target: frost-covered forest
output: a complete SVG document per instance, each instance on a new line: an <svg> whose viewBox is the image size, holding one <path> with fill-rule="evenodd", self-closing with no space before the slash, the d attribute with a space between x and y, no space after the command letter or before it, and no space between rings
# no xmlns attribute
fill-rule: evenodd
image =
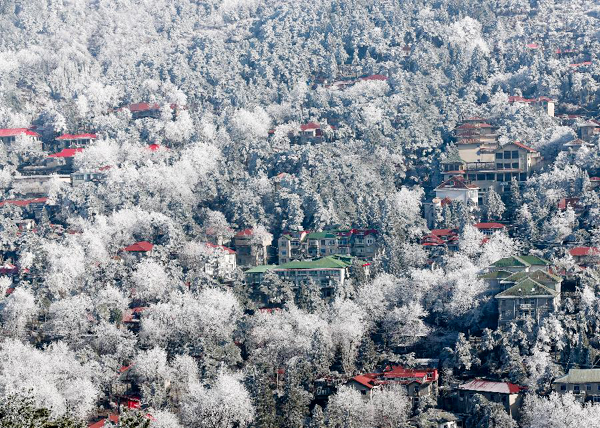
<svg viewBox="0 0 600 428"><path fill-rule="evenodd" d="M521 417L513 418L492 398L476 394L473 405L458 418L467 427L600 427L600 404L555 392L553 382L573 369L595 369L600 361L600 263L581 264L572 248L586 248L591 257L600 246L599 131L577 150L565 150L600 113L600 8L594 0L325 0L321 2L265 0L0 0L0 130L25 128L35 135L0 142L0 427L213 427L436 427L448 409L444 402L457 385L478 377L522 386ZM206 268L222 255L215 247L235 244L239 231L252 230L251 248L273 241L264 265L277 263L278 240L288 231L322 231L335 229L377 230L378 252L325 299L314 280L299 284L266 270L259 284L251 283L240 262L225 279ZM421 239L430 232L424 213L443 177L443 164L457 150L456 129L468 117L482 117L496 126L500 146L517 141L544 157L544 166L523 182L512 181L500 196L491 190L477 208L449 202L435 217L433 227L457 230L458 248L427 249ZM498 325L498 307L484 275L495 261L525 253L550 261L553 274L564 278L559 308L541 320ZM374 388L367 399L348 383L355 376L396 365L412 368L423 358L438 360L439 393L416 401L398 384ZM46 168L59 134L94 134L94 138L65 162L71 173L97 174L79 185L50 173L42 193L31 189L32 168ZM555 116L508 99L549 97L557 102ZM474 223L500 221L509 231L484 235ZM306 138L307 123L320 126L318 143ZM325 381L331 393L318 392Z"/></svg>

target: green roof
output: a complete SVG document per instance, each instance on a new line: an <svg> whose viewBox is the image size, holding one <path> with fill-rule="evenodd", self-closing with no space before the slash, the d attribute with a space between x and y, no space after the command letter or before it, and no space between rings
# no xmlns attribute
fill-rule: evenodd
<svg viewBox="0 0 600 428"><path fill-rule="evenodd" d="M539 296L555 296L559 293L529 278L526 278L517 284L498 294L496 298L526 297Z"/></svg>
<svg viewBox="0 0 600 428"><path fill-rule="evenodd" d="M524 267L528 267L532 265L520 257L516 256L512 256L510 257L503 258L493 263L493 266L498 267L513 267L517 266Z"/></svg>
<svg viewBox="0 0 600 428"><path fill-rule="evenodd" d="M527 272L517 272L506 278L501 282L512 282L517 284L527 278L529 278L546 286L552 289L555 289L556 284L562 282L562 278L544 271L538 270L539 271Z"/></svg>
<svg viewBox="0 0 600 428"><path fill-rule="evenodd" d="M336 234L329 232L324 232L326 231L322 232L312 232L307 235L307 239L319 239L332 238L336 238L337 236Z"/></svg>
<svg viewBox="0 0 600 428"><path fill-rule="evenodd" d="M315 269L338 268L346 268L350 266L352 262L348 262L347 260L341 260L333 256L326 257L314 260L297 261L293 261L277 266L277 269Z"/></svg>
<svg viewBox="0 0 600 428"><path fill-rule="evenodd" d="M273 269L277 267L276 265L260 265L249 269L244 272L245 274L250 273L263 273L269 270Z"/></svg>
<svg viewBox="0 0 600 428"><path fill-rule="evenodd" d="M491 271L484 274L479 275L480 280L481 279L501 279L509 277L512 273L507 271L501 270L497 270L499 271Z"/></svg>
<svg viewBox="0 0 600 428"><path fill-rule="evenodd" d="M493 266L498 267L515 267L520 266L524 267L535 266L550 266L551 264L549 261L536 256L528 255L522 255L518 256L513 256L504 258L497 261L493 263Z"/></svg>
<svg viewBox="0 0 600 428"><path fill-rule="evenodd" d="M600 369L570 369L567 375L561 377L556 379L554 383L572 383L576 384L585 383L600 383Z"/></svg>
<svg viewBox="0 0 600 428"><path fill-rule="evenodd" d="M536 256L528 255L526 256L518 256L523 260L524 260L531 265L544 266L550 266L551 262L542 258Z"/></svg>

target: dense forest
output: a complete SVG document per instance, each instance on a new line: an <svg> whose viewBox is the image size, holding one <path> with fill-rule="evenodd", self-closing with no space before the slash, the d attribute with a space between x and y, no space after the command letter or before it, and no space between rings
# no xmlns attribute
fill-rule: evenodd
<svg viewBox="0 0 600 428"><path fill-rule="evenodd" d="M436 427L443 407L431 399L412 403L402 388L383 388L367 400L344 382L354 376L397 364L412 368L417 358L439 359L440 393L465 380L480 376L526 387L522 416L515 421L498 405L482 398L463 420L466 427L600 427L599 405L552 393L552 381L574 368L595 368L600 356L600 267L579 268L569 248L578 245L600 248L600 197L592 183L600 175L599 132L577 151L562 150L590 120L600 117L600 7L592 0L415 0L326 0L321 2L253 0L4 0L0 2L0 129L30 128L40 140L18 137L12 144L0 143L0 200L20 202L32 196L26 170L45 162L58 135L90 132L98 136L73 157L73 170L100 173L102 178L75 186L55 176L48 181L44 207L33 214L25 204L0 202L0 252L4 266L0 282L0 427L36 426L78 427L102 419L103 427ZM314 283L298 287L268 271L259 287L249 284L240 266L226 282L203 268L215 253L202 244L218 237L228 241L247 228L274 244L286 232L360 228L378 231L379 246L366 275L354 275L325 300ZM436 216L434 227L458 230L459 248L432 254L420 241L430 230L423 212L442 180L442 164L457 150L456 128L468 117L481 117L497 126L500 146L517 141L541 153L545 165L530 178L488 198L474 211L453 202ZM481 274L498 259L525 253L545 259L573 285L556 312L541 321L498 326L496 302ZM555 116L508 99L548 97L556 101ZM482 234L473 224L479 221L500 221L512 227L509 233ZM138 402L127 411L117 399L123 384L135 389ZM324 134L317 144L302 137L302 125L318 123ZM317 398L315 386L324 378L337 384L328 399ZM123 249L137 242L153 243L151 254L126 254ZM33 218L36 224L26 232L21 225Z"/></svg>

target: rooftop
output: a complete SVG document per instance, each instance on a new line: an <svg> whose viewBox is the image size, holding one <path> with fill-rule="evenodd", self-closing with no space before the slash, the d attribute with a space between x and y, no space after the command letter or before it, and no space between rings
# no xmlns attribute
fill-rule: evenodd
<svg viewBox="0 0 600 428"><path fill-rule="evenodd" d="M122 249L122 251L131 252L147 252L152 250L154 245L152 243L145 241L141 241L136 243L135 243L126 247Z"/></svg>
<svg viewBox="0 0 600 428"><path fill-rule="evenodd" d="M460 385L459 389L468 391L487 392L507 394L516 394L520 392L526 388L515 384L507 382L500 382L490 381L479 379L475 379L467 383Z"/></svg>
<svg viewBox="0 0 600 428"><path fill-rule="evenodd" d="M558 378L553 382L558 383L600 383L600 369L570 369L567 375Z"/></svg>
<svg viewBox="0 0 600 428"><path fill-rule="evenodd" d="M11 128L9 129L0 129L0 137L15 137L23 134L28 136L37 137L39 138L41 136L39 134L27 128Z"/></svg>
<svg viewBox="0 0 600 428"><path fill-rule="evenodd" d="M559 294L558 292L530 278L526 278L504 291L496 295L496 298L528 297L539 296L555 296Z"/></svg>

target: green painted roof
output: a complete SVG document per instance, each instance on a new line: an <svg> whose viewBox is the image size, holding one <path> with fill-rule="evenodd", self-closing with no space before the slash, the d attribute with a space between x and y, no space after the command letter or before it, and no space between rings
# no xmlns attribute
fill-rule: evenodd
<svg viewBox="0 0 600 428"><path fill-rule="evenodd" d="M263 273L269 270L273 269L277 267L276 265L260 265L249 269L244 272L245 274L250 273Z"/></svg>
<svg viewBox="0 0 600 428"><path fill-rule="evenodd" d="M510 267L521 266L526 267L534 265L537 266L549 266L552 264L549 261L536 256L530 255L521 255L517 256L513 256L504 258L497 261L492 266L501 267Z"/></svg>
<svg viewBox="0 0 600 428"><path fill-rule="evenodd" d="M297 261L293 261L277 266L277 269L316 269L339 268L346 268L350 266L352 262L348 262L347 260L340 260L339 258L332 256L326 257L314 260Z"/></svg>
<svg viewBox="0 0 600 428"><path fill-rule="evenodd" d="M516 272L505 278L503 282L514 282L514 283L518 282L523 279L528 277L530 273L531 272L520 271L522 272Z"/></svg>
<svg viewBox="0 0 600 428"><path fill-rule="evenodd" d="M491 271L481 275L479 275L479 278L484 279L501 279L509 277L512 273L507 271L501 270L497 270L499 271Z"/></svg>
<svg viewBox="0 0 600 428"><path fill-rule="evenodd" d="M319 239L332 238L336 238L337 236L336 234L329 232L312 232L307 235L307 239Z"/></svg>
<svg viewBox="0 0 600 428"><path fill-rule="evenodd" d="M493 263L493 266L498 267L513 267L517 266L522 267L527 267L531 266L531 264L520 257L516 256L513 256L509 257L503 258Z"/></svg>
<svg viewBox="0 0 600 428"><path fill-rule="evenodd" d="M570 369L567 375L561 377L556 379L554 383L572 383L576 384L587 383L600 383L600 369Z"/></svg>
<svg viewBox="0 0 600 428"><path fill-rule="evenodd" d="M530 265L545 266L550 266L551 262L542 258L536 256L528 255L526 256L520 256L520 258L524 260L530 264Z"/></svg>
<svg viewBox="0 0 600 428"><path fill-rule="evenodd" d="M497 298L525 297L538 296L555 296L559 293L529 278L525 279L495 296Z"/></svg>

